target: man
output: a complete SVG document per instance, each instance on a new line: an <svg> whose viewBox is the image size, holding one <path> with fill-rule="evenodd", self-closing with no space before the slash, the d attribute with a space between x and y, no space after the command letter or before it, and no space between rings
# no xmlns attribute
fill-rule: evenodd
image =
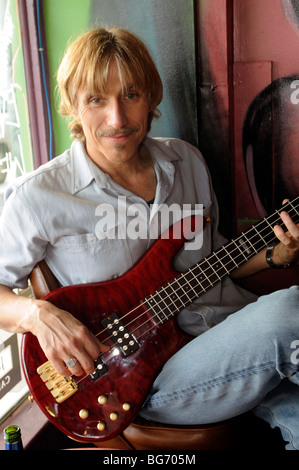
<svg viewBox="0 0 299 470"><path fill-rule="evenodd" d="M0 327L9 331L22 332L29 331L36 335L43 350L58 372L62 375L92 373L95 359L105 348L91 332L68 312L60 310L46 301L20 298L10 289L25 286L31 271L38 261L45 260L62 285L101 281L124 274L140 257L154 241L149 236L129 237L127 231L130 219L119 214L131 214L132 207L140 209L143 233L159 232L159 208L176 204L203 205L203 215L212 219L203 230L203 243L198 249L187 247L177 258L177 269L185 270L223 244L224 240L217 230L218 218L217 205L206 165L198 150L186 143L175 139L149 139L147 135L153 118L158 116L157 107L162 98L162 87L159 75L146 49L140 40L124 29L93 30L82 36L69 47L58 71L58 83L61 94L61 113L71 118L70 129L75 139L70 149L60 156L14 184L8 191L0 228L1 247L0 252ZM179 313L179 323L184 330L197 337L171 358L158 376L141 414L146 417L167 423L196 424L219 421L256 407L268 393L290 380L299 385L298 367L290 361L290 345L299 336L299 288L295 287L260 299L241 289L228 277ZM272 263L280 266L295 262L299 253L299 228L285 211L280 215L289 232L285 233L279 226L274 227L278 243L272 251ZM234 277L245 276L269 267L263 250L233 273ZM290 446L299 448L299 425L295 426ZM105 211L111 216L102 224ZM280 426L288 426L284 419Z"/></svg>

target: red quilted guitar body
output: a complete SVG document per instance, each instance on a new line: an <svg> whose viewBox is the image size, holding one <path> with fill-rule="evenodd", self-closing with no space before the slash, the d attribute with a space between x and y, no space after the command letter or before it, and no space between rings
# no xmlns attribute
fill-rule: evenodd
<svg viewBox="0 0 299 470"><path fill-rule="evenodd" d="M90 375L71 378L71 383L65 386L72 392L73 387L77 390L63 401L57 400L50 391L52 381L60 396L60 387L64 388L62 376L57 379L53 370L44 372L51 378L46 383L37 369L47 361L36 337L29 333L24 334L22 348L22 360L25 376L34 399L50 421L71 438L85 442L93 442L109 439L118 434L129 425L139 411L155 377L165 362L189 340L176 325L174 318L159 326L157 321L142 302L147 296L180 274L171 267L172 259L185 242L182 238L171 239L167 237L158 239L141 259L124 275L108 282L62 287L51 292L44 298L63 310L69 311L96 335L100 341L111 346L110 350L101 356L99 366L99 376L93 380ZM118 319L122 319L120 328L128 332L129 336L127 345L129 351L126 357L116 345L110 330L115 331L114 335L118 338Z"/></svg>

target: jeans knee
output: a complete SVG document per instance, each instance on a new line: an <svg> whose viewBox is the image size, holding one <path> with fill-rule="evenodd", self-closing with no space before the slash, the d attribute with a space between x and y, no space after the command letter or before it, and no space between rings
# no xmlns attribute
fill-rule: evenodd
<svg viewBox="0 0 299 470"><path fill-rule="evenodd" d="M299 286L293 286L290 288L281 290L274 292L274 293L260 298L257 303L258 308L257 313L261 321L269 331L273 333L277 332L278 335L282 335L284 331L289 334L292 332L298 332L299 326Z"/></svg>

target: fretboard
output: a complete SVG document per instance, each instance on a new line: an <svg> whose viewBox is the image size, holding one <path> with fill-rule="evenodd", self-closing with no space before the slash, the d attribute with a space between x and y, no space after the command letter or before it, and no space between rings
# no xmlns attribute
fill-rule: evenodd
<svg viewBox="0 0 299 470"><path fill-rule="evenodd" d="M206 258L199 262L145 299L143 303L155 319L158 324L163 324L185 307L191 304L194 300L255 255L267 246L276 243L277 239L273 231L274 225L279 225L286 230L280 217L281 210L287 211L295 223L299 223L299 195L297 197L269 216L263 219L255 225L235 239L229 242Z"/></svg>

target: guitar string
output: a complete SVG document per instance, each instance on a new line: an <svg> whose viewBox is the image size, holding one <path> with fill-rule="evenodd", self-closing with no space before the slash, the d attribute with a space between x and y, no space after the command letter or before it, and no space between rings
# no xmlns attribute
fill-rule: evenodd
<svg viewBox="0 0 299 470"><path fill-rule="evenodd" d="M191 268L185 273L181 274L179 277L180 279L185 277L188 273L190 273L194 275L193 271L196 269L200 269L200 268L199 264L204 264L204 262L208 262L208 268L205 270L201 270L201 272L205 275L211 268L215 271L216 277L218 272L213 269L213 268L217 266L219 258L217 256L217 260L215 265L209 263L208 259L201 260L200 262ZM121 321L133 313L139 308L142 308L143 310L139 317L136 317L130 322L125 326L128 326L134 322L142 316L148 313L151 313L151 310L147 308L148 309L144 310L145 305L143 301L141 303L121 317L118 319L121 320ZM225 245L225 248L229 248L230 244L231 245L233 246L236 251L237 249L238 254L243 254L238 246L235 245L236 240L232 240L228 245ZM170 282L164 287L171 286L172 288L172 285L178 282L177 278L170 280ZM162 289L160 289L148 297L150 298L154 298L158 296L158 292ZM163 301L164 299L156 301L155 307L159 307L159 306ZM190 285L186 281L185 284L180 284L180 289L183 289L185 286ZM98 336L107 331L104 328L103 330L96 334L95 336ZM103 343L111 339L111 336L109 336L103 340ZM273 222L271 222L276 224L279 221L280 217L280 215L279 218ZM201 293L197 293L195 298L199 296L200 294ZM258 223L260 224L264 222L264 220L263 220ZM213 285L212 282L207 288ZM225 259L224 258L220 258L220 261ZM229 263L233 262L230 258ZM245 235L243 233L239 238ZM273 239L274 241L276 237L274 235ZM152 317L147 320L149 321L153 318ZM138 328L139 328L144 325L139 325ZM156 317L157 317L157 313L154 312ZM268 230L268 226L264 227ZM197 281L199 285L200 285L200 281ZM272 242L272 239L267 242ZM181 308L184 307L184 303L181 307ZM247 261L245 257L244 262ZM214 253L210 256L213 257ZM219 251L215 253L219 254ZM225 257L227 257L227 254L225 254ZM226 267L226 266L222 264L222 266ZM167 298L170 298L169 294ZM205 291L204 287L202 290ZM159 318L160 322L161 324L161 320ZM190 292L188 292L187 297L189 293ZM158 324L159 326L159 322L157 322ZM263 231L259 232L262 233ZM197 280L196 278L193 279ZM144 324L147 323L146 321ZM178 308L177 305L176 308ZM297 213L296 209L295 210ZM254 228L250 229L251 230Z"/></svg>
<svg viewBox="0 0 299 470"><path fill-rule="evenodd" d="M147 334L153 329L157 327L157 324L154 324L152 327L142 333L137 339L138 341L145 334ZM150 317L141 325L140 325L134 330L130 333L133 334L138 328L139 330L140 326L144 326L147 322L153 320L153 319L154 318ZM143 302L136 307L132 310L132 311L136 310L141 307L145 307L144 306ZM80 378L77 382L78 385L82 380L83 380L88 377L88 375L84 375L86 376ZM141 313L138 318L142 315L143 315L149 312L149 310L146 310ZM110 349L109 351L113 350L113 349L117 348L117 345L113 345ZM136 321L136 317L135 319L131 321L128 325L135 321ZM99 357L101 357L106 353L101 353ZM130 312L127 313L127 314L123 316L123 318L129 314ZM298 213L295 208L295 211L298 216ZM102 342L104 342L110 338L107 338L107 339ZM276 237L273 237L274 241ZM279 217L278 221L281 218Z"/></svg>
<svg viewBox="0 0 299 470"><path fill-rule="evenodd" d="M153 326L149 329L141 334L138 338L139 340L144 334L148 334L152 329L156 327L155 325ZM276 237L275 235L271 240L268 241L268 243L273 241L277 238ZM299 215L299 214L295 208L293 208L297 215ZM137 330L137 329L141 327L139 325L132 333ZM279 218L276 220L279 221L280 219L280 215ZM214 253L210 256L212 257L215 253ZM234 241L233 241L230 243L234 243ZM299 205L298 203L298 207L299 209ZM239 236L238 239L240 238ZM262 220L261 222L263 222ZM252 228L254 228L253 226ZM252 230L251 228L250 230ZM243 233L242 235L244 235ZM209 285L208 287L210 287Z"/></svg>
<svg viewBox="0 0 299 470"><path fill-rule="evenodd" d="M144 309L145 305L142 301L140 304L120 318L123 319L130 314L141 308L142 308L142 312L130 322L125 326L129 326L148 313L152 312L148 309ZM151 326L137 337L136 338L137 341L141 339L143 336L159 326L160 323L164 324L163 323L158 316L159 320L155 324ZM155 321L155 319L151 316L145 320L142 324L137 326L135 329L130 332L133 335L135 331L143 327L149 322ZM103 352L97 357L101 358L115 349L117 349L118 345L114 343L107 352ZM89 377L88 375L85 375L75 382L78 384L83 380ZM103 344L108 341L113 337L111 335L107 337L102 341ZM96 335L94 336L98 336L107 331L104 329ZM174 280L167 284L172 284L176 280ZM157 315L154 311L155 315L156 320L157 319ZM176 307L179 312L180 308ZM230 243L233 244L233 242Z"/></svg>
<svg viewBox="0 0 299 470"><path fill-rule="evenodd" d="M129 326L142 316L148 313L152 314L150 309L144 310L145 305L142 301L140 304L130 311L128 312L119 319L120 320L124 319L127 316L142 307L142 311L138 317L136 317L132 320L125 326ZM278 210L276 212L267 218L263 219L250 229L246 233L246 235L252 230L262 224L266 221L267 225L260 233L265 230L266 229L268 230L270 225L268 221L273 216L277 213L278 217L271 224L275 224L281 220ZM194 266L180 276L180 278L184 278L188 272L192 272L196 269L200 268L200 264L205 263L203 262L208 260L206 258L199 263ZM236 240L233 240L227 245L224 246L227 247L230 245L235 245L235 248L242 254L239 247L234 243L238 240L244 235L247 240L247 237L243 232ZM158 317L160 319L152 327L142 333L137 339L138 340L145 334L146 334L153 329L159 326L159 321L163 324L163 321ZM146 320L142 325L138 325L131 333L132 334L142 326L146 325L148 322L153 320L152 316ZM295 200L290 203L288 203L298 216L299 215L295 207L291 204L294 203L296 199L299 199L299 195ZM109 349L109 352L119 346L115 344ZM103 344L111 338L111 334L109 337L105 338L102 342ZM174 279L167 284L168 286L178 281ZM156 296L160 289L148 297ZM105 329L95 335L98 336L106 331ZM277 238L274 236L273 239L267 241L268 244ZM217 253L223 249L222 248L215 253L209 256L212 257ZM176 309L179 311L184 305L179 308L174 304ZM77 383L81 382L87 375L81 378ZM104 352L98 356L101 357L106 353ZM287 210L285 205L281 210ZM157 303L159 308L159 303L163 302L163 299ZM194 298L198 297L200 294L199 292ZM188 281L184 286L189 285ZM265 242L262 236L263 243ZM218 263L217 261L215 267L216 267ZM175 312L170 315L173 316ZM228 262L231 263L232 259ZM157 315L154 311L156 318ZM225 269L225 265L222 265ZM169 294L167 298L170 298ZM193 299L190 299L191 303ZM166 315L166 319L170 319L167 317ZM220 259L217 257L218 261ZM247 260L245 258L244 262ZM182 286L179 287L182 289ZM258 235L260 234L256 232ZM210 265L208 269L210 269ZM216 276L217 274L215 270ZM209 287L211 286L207 286L207 288ZM298 205L299 208L299 202ZM221 259L224 260L224 258ZM251 241L250 244L251 246Z"/></svg>
<svg viewBox="0 0 299 470"><path fill-rule="evenodd" d="M164 290L169 286L172 287L172 285L178 282L178 279L185 279L186 275L190 273L194 275L194 271L197 269L200 269L200 265L205 263L206 261L208 265L208 269L202 269L201 271L204 275L212 268L216 275L217 277L217 272L215 268L216 268L219 263L218 264L218 260L226 271L226 266L232 262L233 260L234 259L230 258L229 262L225 264L222 263L227 256L231 257L225 253L225 257L220 258L216 256L217 259L215 264L209 262L209 258L206 258L202 260L184 273L180 274L178 277L173 279L168 283L164 286ZM127 316L133 313L139 308L145 306L144 302L146 299L133 309L126 313L126 314L119 318L119 320L123 320ZM235 245L236 241L235 239L228 244L224 247L229 249L230 245L234 247L234 248L238 253L239 254L243 255L243 254L240 250L240 246L239 248L236 244ZM154 293L148 296L148 298L152 298L157 297L159 292L163 287L159 289ZM183 289L184 287L189 285L188 281L184 283L186 284L180 284L180 289ZM135 318L129 323L125 326L128 326L133 322L140 318L140 316ZM215 252L210 255L210 258L217 254L217 256L221 250L222 252L222 248L217 252L215 254ZM160 307L158 306L163 302L163 298L162 300L158 300L158 302L156 302L156 306ZM106 331L104 328L103 330L96 334L95 336L98 336ZM243 232L236 240L240 239L244 235L247 240L247 238ZM272 223L276 224L280 219L280 215L276 220L272 222ZM142 312L142 314L150 313L150 309L146 309L148 310ZM267 226L259 233L263 233L265 229L269 230L269 226ZM273 241L277 237L273 236L273 239L267 241L267 243L269 243ZM257 224L258 225L264 223L264 219ZM194 278L198 283L200 286L200 282L194 276ZM105 339L107 340L111 339L111 335ZM244 262L246 261L246 257L244 255ZM253 227L249 230L249 231L253 230ZM298 212L294 209L297 214L298 216ZM265 242L263 238L262 239L263 243ZM195 295L197 296L201 294L200 293ZM261 242L260 238L258 241ZM187 295L188 297L189 292L189 290ZM170 298L168 294L167 297ZM142 326L141 324L138 328ZM218 271L220 271L219 268ZM298 206L299 208L299 203ZM256 237L256 232L255 235ZM211 286L213 285L212 283ZM209 287L208 285L207 288Z"/></svg>

